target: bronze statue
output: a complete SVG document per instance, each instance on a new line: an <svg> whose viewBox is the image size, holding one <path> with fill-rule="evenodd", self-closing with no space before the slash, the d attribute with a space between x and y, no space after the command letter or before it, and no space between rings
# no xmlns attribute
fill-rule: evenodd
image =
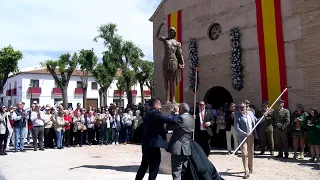
<svg viewBox="0 0 320 180"><path fill-rule="evenodd" d="M168 31L168 37L161 36L160 33L162 27L167 22L163 21L158 29L157 33L156 35L159 40L163 42L164 48L164 52L163 65L162 64L163 70L164 83L166 102L170 104L169 84L169 82L172 87L172 95L173 99L172 103L176 103L175 100L175 90L177 85L180 80L180 68L183 69L184 67L184 61L182 53L182 48L181 43L175 40L176 35L176 31L174 27L170 27Z"/></svg>

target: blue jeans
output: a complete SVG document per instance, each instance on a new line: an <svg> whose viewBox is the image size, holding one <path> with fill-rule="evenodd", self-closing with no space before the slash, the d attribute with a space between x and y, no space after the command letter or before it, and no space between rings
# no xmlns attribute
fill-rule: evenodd
<svg viewBox="0 0 320 180"><path fill-rule="evenodd" d="M130 142L131 130L131 126L125 126L125 141L126 143Z"/></svg>
<svg viewBox="0 0 320 180"><path fill-rule="evenodd" d="M119 142L119 132L114 128L112 128L112 142Z"/></svg>
<svg viewBox="0 0 320 180"><path fill-rule="evenodd" d="M63 146L62 145L63 137L63 133L60 131L56 131L57 143L57 148L62 148Z"/></svg>
<svg viewBox="0 0 320 180"><path fill-rule="evenodd" d="M17 151L19 146L20 150L24 150L24 142L26 127L14 127L15 139L15 144L14 148L16 152Z"/></svg>
<svg viewBox="0 0 320 180"><path fill-rule="evenodd" d="M28 129L27 138L27 142L30 143L30 139L32 134L32 129Z"/></svg>

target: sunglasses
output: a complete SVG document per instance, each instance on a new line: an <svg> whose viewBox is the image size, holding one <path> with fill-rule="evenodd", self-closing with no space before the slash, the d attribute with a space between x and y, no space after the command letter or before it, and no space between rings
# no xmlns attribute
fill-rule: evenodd
<svg viewBox="0 0 320 180"><path fill-rule="evenodd" d="M204 106L206 104L199 104L200 106Z"/></svg>
<svg viewBox="0 0 320 180"><path fill-rule="evenodd" d="M246 107L245 106L241 106L238 108L242 109Z"/></svg>

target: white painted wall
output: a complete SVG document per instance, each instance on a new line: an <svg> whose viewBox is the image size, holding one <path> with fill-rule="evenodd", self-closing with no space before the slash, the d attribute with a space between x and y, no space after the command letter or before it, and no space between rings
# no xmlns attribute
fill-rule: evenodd
<svg viewBox="0 0 320 180"><path fill-rule="evenodd" d="M26 107L30 107L30 96L27 92L30 84L31 79L39 80L39 86L41 87L42 91L40 96L33 95L33 98L39 98L39 103L42 105L51 104L49 105L54 105L54 99L62 99L61 96L52 95L52 90L55 86L54 80L50 74L25 74L23 73L9 78L5 86L4 85L4 90L2 94L1 93L1 98L2 102L6 105L10 105L8 101L12 100L11 105L15 106L17 102L26 102ZM80 77L76 76L72 76L68 88L68 102L72 104L74 108L79 101L82 105L82 95L75 95L75 89L77 86L77 81L81 81ZM93 77L89 77L88 81L88 85L87 98L90 99L98 99L98 107L100 105L99 91L98 93L99 85L97 90L92 89L91 82L95 82ZM107 102L104 103L108 105L114 102L120 97L114 97L114 90L117 90L116 84L117 80L114 80L107 92ZM137 96L133 98L133 103L138 104L141 100L141 91L138 84L134 86L133 85L132 90L137 90ZM11 85L11 89L17 88L17 94L14 96L6 96L6 90L10 89L10 83ZM126 92L122 98L124 102L124 106L126 106L128 102L127 97L126 99ZM146 86L142 88L145 90L150 90ZM145 97L145 99L150 99L150 97Z"/></svg>

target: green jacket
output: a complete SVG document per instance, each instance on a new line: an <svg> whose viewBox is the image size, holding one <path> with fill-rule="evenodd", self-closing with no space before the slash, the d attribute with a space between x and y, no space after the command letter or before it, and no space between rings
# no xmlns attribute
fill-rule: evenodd
<svg viewBox="0 0 320 180"><path fill-rule="evenodd" d="M272 118L272 124L274 125L275 129L279 129L285 131L287 131L287 128L290 124L290 113L288 109L283 108L280 110L276 109L273 111ZM280 123L281 125L281 127L279 127L278 128L277 123Z"/></svg>
<svg viewBox="0 0 320 180"><path fill-rule="evenodd" d="M268 113L266 117L262 120L259 126L259 130L266 131L273 131L274 129L273 130L272 115L274 110L272 108ZM259 119L263 116L266 111L265 109L261 108L257 113L257 118Z"/></svg>

